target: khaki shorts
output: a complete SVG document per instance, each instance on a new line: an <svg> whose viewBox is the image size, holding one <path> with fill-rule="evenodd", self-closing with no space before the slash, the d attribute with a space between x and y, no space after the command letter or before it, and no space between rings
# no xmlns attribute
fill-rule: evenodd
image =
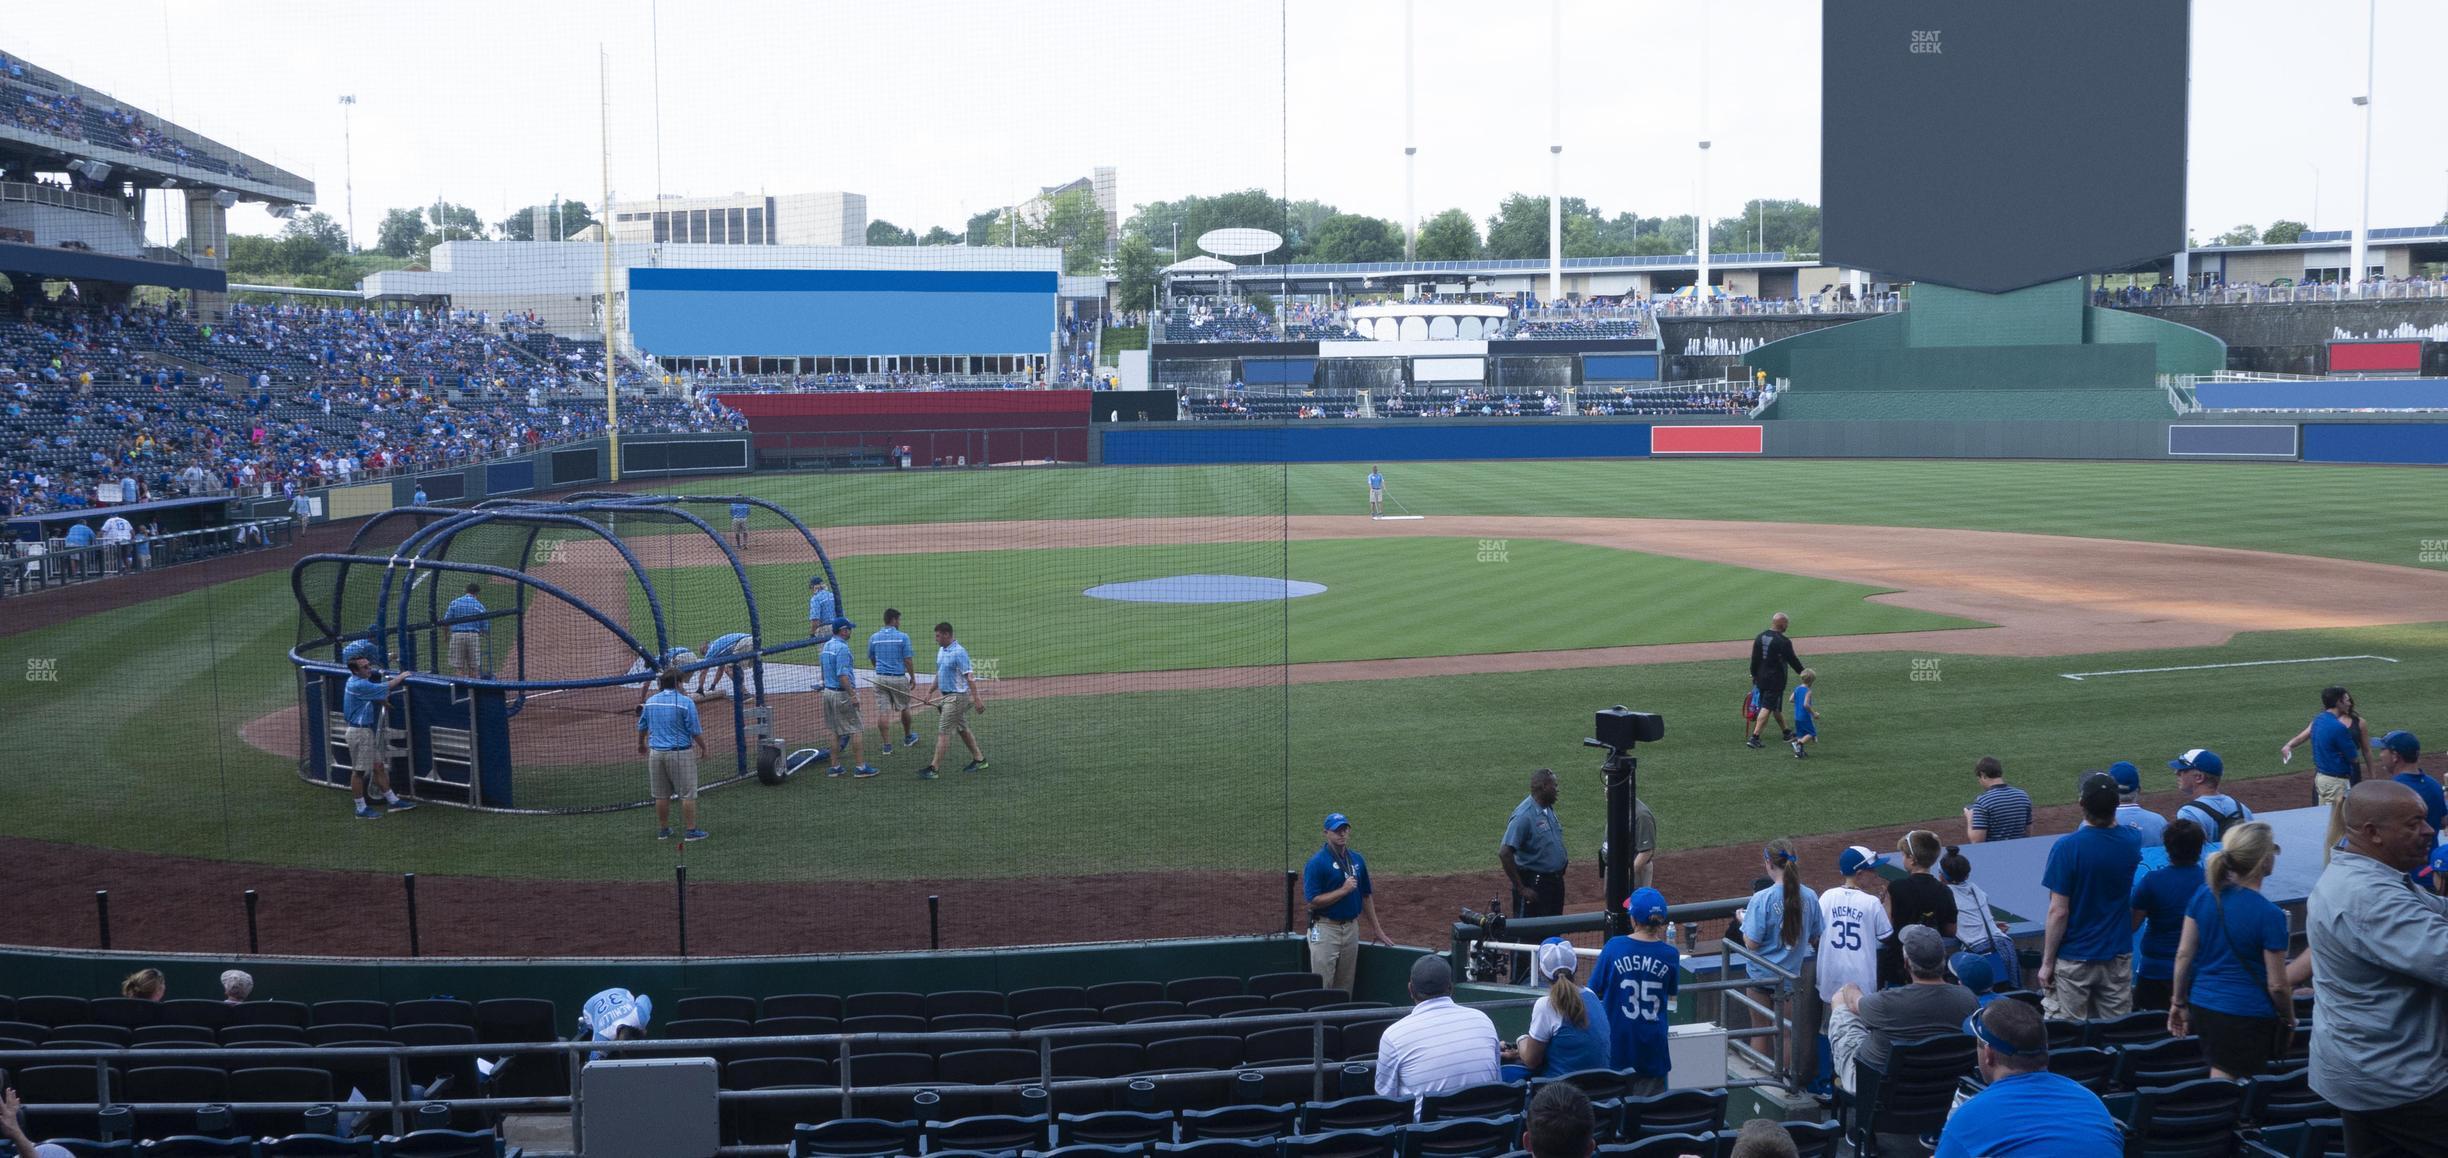
<svg viewBox="0 0 2448 1158"><path fill-rule="evenodd" d="M855 691L826 689L822 694L827 724L836 736L851 735L863 730L858 701Z"/></svg>
<svg viewBox="0 0 2448 1158"><path fill-rule="evenodd" d="M2043 1011L2046 1016L2074 1020L2091 1020L2121 1017L2132 1012L2132 984L2129 954L2102 961L2080 961L2060 958L2056 965L2051 990L2043 996Z"/></svg>
<svg viewBox="0 0 2448 1158"><path fill-rule="evenodd" d="M455 631L450 634L449 658L454 670L476 670L481 668L483 632L459 632Z"/></svg>
<svg viewBox="0 0 2448 1158"><path fill-rule="evenodd" d="M695 799L698 793L698 777L697 758L694 749L650 750L647 763L650 781L650 794L653 799Z"/></svg>
<svg viewBox="0 0 2448 1158"><path fill-rule="evenodd" d="M2314 781L2317 804L2324 806L2334 806L2343 800L2353 783L2346 777L2316 773Z"/></svg>
<svg viewBox="0 0 2448 1158"><path fill-rule="evenodd" d="M888 714L894 712L907 710L911 706L913 681L909 675L879 675L871 677L871 682L877 691L880 710Z"/></svg>
<svg viewBox="0 0 2448 1158"><path fill-rule="evenodd" d="M732 530L736 533L746 533L749 529L749 520L740 518L734 518L731 523Z"/></svg>
<svg viewBox="0 0 2448 1158"><path fill-rule="evenodd" d="M378 740L373 728L359 726L348 726L344 732L344 741L349 752L349 762L352 770L358 774L369 774L379 770L380 762Z"/></svg>
<svg viewBox="0 0 2448 1158"><path fill-rule="evenodd" d="M968 692L945 693L939 700L939 730L960 730L966 728L966 721L971 709L971 696Z"/></svg>

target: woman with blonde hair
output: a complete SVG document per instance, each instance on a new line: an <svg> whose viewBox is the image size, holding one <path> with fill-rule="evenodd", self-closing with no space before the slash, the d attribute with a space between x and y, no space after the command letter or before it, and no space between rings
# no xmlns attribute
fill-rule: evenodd
<svg viewBox="0 0 2448 1158"><path fill-rule="evenodd" d="M1926 925L1948 938L1957 937L1958 909L1953 891L1933 873L1945 848L1936 834L1927 830L1912 830L1896 845L1909 875L1888 884L1885 895L1891 929L1898 932L1908 925ZM1911 979L1904 966L1898 935L1892 933L1882 946L1880 956L1882 980L1889 985L1908 984Z"/></svg>
<svg viewBox="0 0 2448 1158"><path fill-rule="evenodd" d="M1547 992L1534 1003L1528 1032L1503 1048L1506 1080L1566 1074L1588 1069L1612 1069L1610 1037L1605 1023L1598 1020L1599 1000L1577 977L1582 970L1576 947L1564 937L1551 937L1541 943L1534 955L1535 975L1548 984Z"/></svg>
<svg viewBox="0 0 2448 1158"><path fill-rule="evenodd" d="M2268 823L2254 821L2232 828L2204 866L2205 884L2188 903L2172 979L2168 1026L2172 1035L2199 1034L2214 1077L2241 1081L2256 1076L2287 1051L2293 1027L2293 1008L2286 956L2288 929L2286 914L2259 892L2281 850Z"/></svg>
<svg viewBox="0 0 2448 1158"><path fill-rule="evenodd" d="M129 975L122 983L121 996L148 1001L162 1001L166 993L166 978L157 968L147 968Z"/></svg>

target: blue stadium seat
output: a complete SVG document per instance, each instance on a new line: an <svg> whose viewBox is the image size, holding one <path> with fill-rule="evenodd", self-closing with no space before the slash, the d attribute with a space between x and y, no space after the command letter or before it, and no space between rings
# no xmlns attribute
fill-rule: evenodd
<svg viewBox="0 0 2448 1158"><path fill-rule="evenodd" d="M990 1115L971 1116L950 1121L930 1121L925 1124L922 1134L928 1153L949 1149L993 1150L1041 1149L1047 1144L1049 1120L1045 1115Z"/></svg>
<svg viewBox="0 0 2448 1158"><path fill-rule="evenodd" d="M254 1141L248 1138L221 1138L196 1135L173 1135L141 1143L135 1152L148 1158L216 1158L223 1155L232 1158L253 1158L257 1151Z"/></svg>
<svg viewBox="0 0 2448 1158"><path fill-rule="evenodd" d="M1351 1130L1360 1130L1407 1124L1414 1118L1412 1099L1386 1097L1368 1094L1321 1102L1312 1102L1303 1106L1300 1121L1301 1133L1318 1134Z"/></svg>
<svg viewBox="0 0 2448 1158"><path fill-rule="evenodd" d="M1513 1150L1519 1143L1523 1133L1523 1119L1519 1114L1497 1118L1452 1118L1409 1125L1400 1129L1403 1158L1429 1158L1433 1156L1455 1156L1459 1158L1491 1158Z"/></svg>
<svg viewBox="0 0 2448 1158"><path fill-rule="evenodd" d="M1179 1135L1184 1142L1210 1138L1278 1138L1292 1134L1297 1128L1297 1103L1270 1105L1231 1105L1209 1110L1191 1110L1182 1112L1178 1119Z"/></svg>
<svg viewBox="0 0 2448 1158"><path fill-rule="evenodd" d="M802 1123L792 1131L791 1158L827 1156L834 1158L863 1158L870 1155L898 1155L917 1151L920 1139L920 1124L915 1121L891 1121L863 1118L845 1118L812 1125Z"/></svg>
<svg viewBox="0 0 2448 1158"><path fill-rule="evenodd" d="M2242 1117L2246 1090L2242 1083L2214 1078L2203 1078L2167 1086L2136 1090L2128 1123L2129 1150L2162 1158L2212 1158L2232 1152L2235 1131Z"/></svg>
<svg viewBox="0 0 2448 1158"><path fill-rule="evenodd" d="M296 1134L278 1138L267 1138L260 1144L258 1152L264 1158L375 1158L378 1141L369 1137L343 1137L325 1134Z"/></svg>
<svg viewBox="0 0 2448 1158"><path fill-rule="evenodd" d="M1280 1148L1283 1158L1377 1158L1400 1153L1406 1126L1389 1126L1371 1129L1349 1130L1295 1136L1281 1140Z"/></svg>
<svg viewBox="0 0 2448 1158"><path fill-rule="evenodd" d="M1621 1117L1616 1133L1622 1140L1631 1141L1658 1134L1710 1135L1723 1126L1728 1098L1724 1089L1672 1090L1656 1095L1620 1098Z"/></svg>
<svg viewBox="0 0 2448 1158"><path fill-rule="evenodd" d="M1278 1143L1271 1139L1209 1138L1175 1143L1159 1143L1154 1148L1155 1153L1165 1155L1179 1155L1185 1158L1232 1158L1244 1155L1271 1156L1282 1152Z"/></svg>
<svg viewBox="0 0 2448 1158"><path fill-rule="evenodd" d="M1420 1118L1423 1122L1457 1118L1495 1118L1522 1113L1526 1104L1527 1084L1522 1082L1495 1082L1471 1086L1441 1094L1430 1094L1422 1099Z"/></svg>
<svg viewBox="0 0 2448 1158"><path fill-rule="evenodd" d="M439 1129L429 1129L382 1139L377 1150L381 1158L499 1158L503 1153L503 1144L495 1135L485 1132Z"/></svg>

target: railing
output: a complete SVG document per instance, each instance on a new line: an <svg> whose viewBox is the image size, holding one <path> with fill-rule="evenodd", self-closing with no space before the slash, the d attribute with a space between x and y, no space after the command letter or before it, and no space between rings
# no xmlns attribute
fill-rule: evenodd
<svg viewBox="0 0 2448 1158"><path fill-rule="evenodd" d="M2356 283L2322 282L2281 286L2263 285L2217 285L2199 288L2160 287L2126 300L2114 292L2095 295L2093 304L2117 308L2391 300L2448 300L2448 279L2402 279Z"/></svg>
<svg viewBox="0 0 2448 1158"><path fill-rule="evenodd" d="M285 520L250 520L212 528L136 538L123 542L99 542L87 547L67 547L59 540L33 544L0 542L0 597L180 564L223 555L282 546L292 539L297 523Z"/></svg>
<svg viewBox="0 0 2448 1158"><path fill-rule="evenodd" d="M47 185L21 182L0 182L0 202L20 202L49 205L124 219L128 217L124 203L112 198L75 192Z"/></svg>
<svg viewBox="0 0 2448 1158"><path fill-rule="evenodd" d="M95 1102L30 1104L23 1108L36 1113L108 1113L119 1108L160 1114L217 1110L303 1114L326 1107L351 1113L389 1114L394 1134L410 1129L410 1115L434 1106L456 1110L568 1112L575 1131L582 1131L586 1096L582 1072L589 1055L710 1056L751 1043L760 1048L809 1046L804 1056L833 1055L843 1080L834 1085L718 1092L718 1103L725 1106L767 1101L839 1098L842 1117L853 1116L854 1097L907 1092L916 1106L930 1105L943 1094L1002 1095L1041 1090L1049 1122L1067 1093L1119 1089L1150 1097L1159 1086L1276 1075L1310 1075L1311 1101L1327 1101L1329 1066L1339 1082L1351 1079L1354 1067L1374 1064L1327 1058L1325 1027L1351 1022L1384 1020L1408 1012L1392 1006L1366 1009L1249 1014L1229 1018L1022 1030L797 1035L730 1038L408 1046L304 1047L299 1046L27 1050L8 1054L13 1065L91 1064L96 1070ZM327 1059L380 1060L388 1069L384 1097L357 1102L132 1103L112 1098L110 1068L134 1058L161 1065L221 1063L234 1056L271 1058L266 1064L313 1065ZM1103 1078L1056 1078L1053 1053L1058 1045L1076 1041L1159 1036L1220 1021L1241 1029L1311 1025L1311 1056L1305 1061L1241 1066L1234 1069ZM964 1048L1033 1047L1039 1059L1036 1081L985 1085L937 1082L860 1086L854 1081L861 1047L914 1044ZM526 1097L415 1097L407 1062L420 1058L499 1058L495 1070L524 1058L560 1055L569 1075L569 1094ZM788 1145L724 1145L717 1153L737 1156L786 1154ZM1479 1009L1523 1008L1535 1003L1534 997L1474 1004ZM584 1137L578 1134L574 1148L583 1154ZM1104 1098L1083 1105L1103 1107Z"/></svg>

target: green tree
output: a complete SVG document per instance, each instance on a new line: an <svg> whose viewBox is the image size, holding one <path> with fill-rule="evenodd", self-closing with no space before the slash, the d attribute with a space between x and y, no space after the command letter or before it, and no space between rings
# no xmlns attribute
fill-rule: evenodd
<svg viewBox="0 0 2448 1158"><path fill-rule="evenodd" d="M1311 236L1306 260L1329 263L1397 261L1401 258L1404 240L1399 229L1392 222L1376 217L1353 214L1337 214L1323 220Z"/></svg>
<svg viewBox="0 0 2448 1158"><path fill-rule="evenodd" d="M1095 204L1092 194L1084 190L1073 190L1058 195L1052 200L1042 220L1023 228L1023 240L1031 244L1062 248L1064 252L1064 271L1074 275L1094 274L1100 270L1105 249L1106 227L1104 214Z"/></svg>
<svg viewBox="0 0 2448 1158"><path fill-rule="evenodd" d="M1712 222L1710 238L1712 251L1728 253L1762 251L1794 254L1817 253L1819 249L1820 215L1817 205L1797 200L1754 200L1747 201L1740 216L1724 218Z"/></svg>
<svg viewBox="0 0 2448 1158"><path fill-rule="evenodd" d="M1507 197L1489 220L1487 255L1492 258L1545 258L1548 254L1548 220L1549 200L1547 196L1516 193ZM1610 246L1612 227L1601 213L1576 196L1562 198L1563 255L1569 257L1615 256Z"/></svg>
<svg viewBox="0 0 2448 1158"><path fill-rule="evenodd" d="M909 230L903 229L886 220L877 219L870 222L866 231L866 244L870 246L910 246L916 244L916 236Z"/></svg>
<svg viewBox="0 0 2448 1158"><path fill-rule="evenodd" d="M969 217L964 235L967 244L974 246L997 245L1008 246L1012 244L1010 223L1005 220L1002 209L990 209Z"/></svg>
<svg viewBox="0 0 2448 1158"><path fill-rule="evenodd" d="M485 239L486 227L474 208L455 203L438 202L422 209L425 218L433 226L434 236L428 239L428 245L444 241Z"/></svg>
<svg viewBox="0 0 2448 1158"><path fill-rule="evenodd" d="M1174 202L1157 202L1140 205L1124 225L1125 233L1143 233L1159 250L1170 247L1178 223L1181 253L1175 255L1175 261L1188 256L1201 235L1220 228L1259 228L1280 234L1286 233L1286 207L1264 189L1253 188L1206 197L1193 196ZM1265 261L1281 261L1283 253L1256 256Z"/></svg>
<svg viewBox="0 0 2448 1158"><path fill-rule="evenodd" d="M1155 248L1148 237L1140 233L1126 233L1117 246L1116 261L1117 288L1116 292L1119 309L1135 309L1150 302L1162 263Z"/></svg>
<svg viewBox="0 0 2448 1158"><path fill-rule="evenodd" d="M1451 261L1470 260L1481 256L1481 239L1477 223L1470 214L1459 208L1444 210L1422 224L1417 237L1415 251L1417 259L1423 261Z"/></svg>
<svg viewBox="0 0 2448 1158"><path fill-rule="evenodd" d="M938 225L930 228L924 236L920 238L918 244L928 246L949 245L958 243L961 239L943 226Z"/></svg>
<svg viewBox="0 0 2448 1158"><path fill-rule="evenodd" d="M396 258L405 258L426 247L424 218L421 211L415 209L395 208L388 211L379 225L376 248L383 253Z"/></svg>
<svg viewBox="0 0 2448 1158"><path fill-rule="evenodd" d="M2305 223L2289 219L2280 219L2272 223L2262 234L2261 239L2264 244L2290 244L2298 242L2308 227Z"/></svg>
<svg viewBox="0 0 2448 1158"><path fill-rule="evenodd" d="M2229 246L2246 246L2258 244L2260 240L2259 229L2249 224L2241 224L2215 237L2212 245Z"/></svg>
<svg viewBox="0 0 2448 1158"><path fill-rule="evenodd" d="M522 208L496 224L496 234L500 239L514 241L565 240L595 222L591 211L583 202L565 199ZM543 218L542 231L538 232L536 218L540 211Z"/></svg>

